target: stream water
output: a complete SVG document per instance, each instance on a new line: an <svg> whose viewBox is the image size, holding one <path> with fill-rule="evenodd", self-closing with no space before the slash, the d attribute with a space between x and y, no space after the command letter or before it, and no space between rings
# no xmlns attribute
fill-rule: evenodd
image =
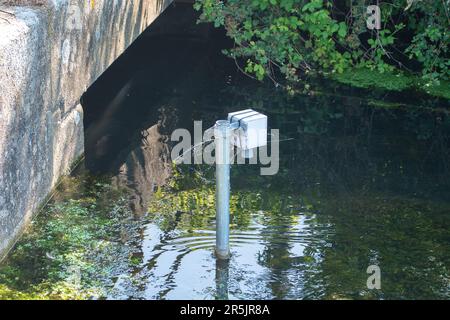
<svg viewBox="0 0 450 320"><path fill-rule="evenodd" d="M84 96L86 139L86 159L71 176L63 180L55 195L0 269L0 297L137 299L450 299L450 117L442 100L410 94L350 89L322 80L312 94L292 96L270 84L254 82L240 73L233 61L222 56L221 49L229 45L221 33L192 23L182 28L165 26L164 19L176 20L183 10L171 8ZM202 120L205 130L231 111L253 108L268 115L270 128L280 129L280 166L278 175L261 177L259 165L232 166L231 233L231 259L227 262L217 261L214 256L215 232L214 167L203 165L172 165L170 134L177 128L193 129L194 120ZM373 264L381 269L381 289L369 289L367 268Z"/></svg>

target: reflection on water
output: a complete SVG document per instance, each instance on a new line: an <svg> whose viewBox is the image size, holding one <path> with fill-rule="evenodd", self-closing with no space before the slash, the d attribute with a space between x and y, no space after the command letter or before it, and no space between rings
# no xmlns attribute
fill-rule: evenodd
<svg viewBox="0 0 450 320"><path fill-rule="evenodd" d="M147 212L147 207L153 192L157 187L165 184L171 175L171 167L170 152L167 143L167 137L162 135L159 131L159 125L156 125L140 133L141 137L137 138L140 144L124 156L124 162L119 168L119 173L112 178L112 184L119 186L126 186L130 193L130 203L131 209L136 215L141 215Z"/></svg>
<svg viewBox="0 0 450 320"><path fill-rule="evenodd" d="M161 40L165 59L154 52L156 64L148 61L123 87L129 91L116 110L114 102L105 105L111 116L102 130L110 136L116 134L123 140L123 131L141 132L147 128L164 132L165 138L155 136L149 144L137 136L128 140L141 144L140 152L152 155L141 157L157 166L150 170L141 170L145 165L124 161L116 146L105 149L108 157L93 157L87 152L88 163L112 173L108 163L123 162L136 174L127 176L127 187L138 192L140 207L149 211L141 226L140 240L132 244L137 250L135 265L121 276L108 298L159 299L201 299L408 298L449 297L449 234L450 210L449 147L450 119L441 101L417 100L409 107L399 107L382 96L348 96L329 83L322 84L329 94L291 97L270 87L249 81L237 71L233 63L221 57L220 49L227 44L217 35L207 41L184 42L184 55L176 54L181 40ZM167 159L170 132L179 127L193 130L193 120L203 120L205 129L229 112L250 107L269 115L270 127L281 129L280 173L273 177L261 177L257 166L234 166L232 170L232 220L231 243L232 257L229 262L218 262L214 257L214 168L206 166L180 166L171 173ZM381 267L383 275L382 291L367 290L367 266L376 264ZM102 138L89 136L89 130L97 130L104 119L89 124L87 141L99 142ZM166 73L158 85L150 74L154 67ZM87 112L96 95L91 93L91 100L86 99ZM154 189L166 181L171 181L165 187ZM155 161L159 154L163 162Z"/></svg>
<svg viewBox="0 0 450 320"><path fill-rule="evenodd" d="M255 210L258 203L253 201L254 205L246 206L245 220L233 219L236 223L230 235L230 242L232 249L232 258L228 261L218 261L214 258L215 228L213 216L208 219L209 223L202 223L197 220L204 220L202 212L190 213L178 211L172 214L165 212L164 207L160 207L161 213L152 216L143 227L141 247L142 253L139 263L132 272L123 276L120 286L116 286L110 297L130 297L134 299L183 299L187 298L198 299L263 299L286 298L294 299L304 297L310 289L306 280L313 276L316 270L308 265L312 262L320 264L321 256L312 252L322 247L331 246L332 229L328 226L317 223L315 214L306 212L297 212L292 209L285 212ZM165 195L157 201L165 201L169 195ZM316 297L320 297L316 291L309 293ZM209 206L206 211L214 211L213 207ZM249 199L246 195L241 199Z"/></svg>
<svg viewBox="0 0 450 320"><path fill-rule="evenodd" d="M120 284L109 294L109 298L155 299L328 299L355 298L444 298L449 296L448 250L449 204L434 204L426 201L381 195L365 195L357 192L344 196L326 194L310 196L289 189L255 186L234 190L231 203L232 227L230 238L232 254L230 262L217 261L214 257L214 191L212 186L205 186L195 172L184 172L167 191L157 191L150 204L150 214L142 223L141 239L135 244L140 250L138 262L122 275ZM365 271L369 265L380 265L383 271L383 286L381 291L369 291L366 286L367 275Z"/></svg>
<svg viewBox="0 0 450 320"><path fill-rule="evenodd" d="M443 101L427 98L401 107L387 94L354 92L327 82L320 83L323 93L292 97L265 84L252 82L239 73L233 62L223 58L220 51L228 45L221 34L192 26L190 37L181 37L172 30L164 37L149 33L82 97L86 115L86 167L93 173L106 174L113 190L125 190L127 203L135 220L127 221L117 240L110 234L108 240L115 244L112 255L107 275L96 287L101 287L101 297L113 299L381 299L450 298L450 179L449 154L450 118ZM213 254L215 241L214 168L206 166L172 166L170 134L176 128L193 129L193 120L203 120L206 129L229 112L251 107L267 114L272 128L281 129L280 173L272 177L261 177L258 166L232 166L231 233L232 258L227 262L216 261ZM56 205L72 198L93 197L109 214L116 212L108 206L116 200L109 193L91 192L99 178L75 177L83 187L56 201ZM369 265L379 265L382 271L382 290L367 290L367 270ZM167 11L166 18L176 22L170 15L179 15L184 6ZM37 271L42 259L25 262ZM35 237L45 240L47 230ZM130 258L123 258L123 252L130 252ZM10 268L18 267L12 260Z"/></svg>

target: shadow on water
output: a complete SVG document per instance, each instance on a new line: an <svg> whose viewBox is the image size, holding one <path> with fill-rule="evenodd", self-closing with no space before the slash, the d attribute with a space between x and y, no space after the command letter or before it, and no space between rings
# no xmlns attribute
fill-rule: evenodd
<svg viewBox="0 0 450 320"><path fill-rule="evenodd" d="M293 299L450 298L450 184L449 151L450 118L440 100L418 100L412 108L391 103L385 97L349 95L353 91L328 82L320 83L325 94L290 96L268 84L255 83L239 73L233 61L223 57L220 51L230 45L222 33L207 26L195 26L195 13L182 4L172 7L87 91L82 100L85 111L86 170L80 168L71 181L49 207L33 236L24 240L0 274L0 290L2 281L13 287L12 282L4 281L12 270L19 270L24 279L18 289L27 291L31 286L51 281L49 273L28 270L50 270L48 256L57 269L77 262L85 274L80 291L95 288L91 296L114 299ZM205 130L229 112L251 107L268 115L271 128L280 128L280 172L275 176L259 176L259 166L233 166L231 208L231 259L227 262L216 261L213 254L215 241L214 168L206 166L172 165L170 135L177 128L193 129L193 120L202 120ZM58 223L67 212L81 217L80 223L72 222L71 229L86 225L82 235L74 234L79 244L49 249L44 239L65 239L72 234ZM382 271L382 290L368 290L366 269L371 265L379 265ZM98 227L98 214L104 214L111 226L99 233L87 227L94 221ZM81 250L76 259L68 253L88 245L95 248L89 255Z"/></svg>

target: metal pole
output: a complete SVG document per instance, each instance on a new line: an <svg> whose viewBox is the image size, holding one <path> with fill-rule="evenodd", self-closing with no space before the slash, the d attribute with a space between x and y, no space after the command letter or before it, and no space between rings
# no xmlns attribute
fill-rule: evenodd
<svg viewBox="0 0 450 320"><path fill-rule="evenodd" d="M214 134L215 138L216 174L216 254L217 258L224 260L229 259L230 254L229 243L230 202L230 141L232 130L229 120L221 120L216 122L215 130Z"/></svg>
<svg viewBox="0 0 450 320"><path fill-rule="evenodd" d="M229 265L230 261L228 260L217 259L216 262L216 299L219 300L229 300Z"/></svg>

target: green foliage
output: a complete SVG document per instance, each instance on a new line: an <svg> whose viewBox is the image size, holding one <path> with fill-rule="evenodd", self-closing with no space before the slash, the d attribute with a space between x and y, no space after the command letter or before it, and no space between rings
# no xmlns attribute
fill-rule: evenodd
<svg viewBox="0 0 450 320"><path fill-rule="evenodd" d="M409 28L416 32L411 44L406 50L410 59L416 59L423 65L422 73L424 79L433 82L439 82L439 80L449 80L450 76L449 43L450 43L449 26L449 14L448 1L413 1L408 17Z"/></svg>
<svg viewBox="0 0 450 320"><path fill-rule="evenodd" d="M445 98L450 100L450 81L440 81L439 84L432 84L428 83L423 86L423 88L428 94L439 97Z"/></svg>
<svg viewBox="0 0 450 320"><path fill-rule="evenodd" d="M108 275L111 259L115 259L120 251L118 247L119 229L122 221L127 213L123 193L99 181L90 190L86 190L84 198L67 200L56 202L46 207L44 211L38 218L17 245L5 264L0 265L0 299L41 300L54 299L88 299L92 297L100 297L103 293L100 284L102 277ZM62 184L66 191L72 188L79 191L81 181L69 178ZM106 197L108 204L103 201Z"/></svg>
<svg viewBox="0 0 450 320"><path fill-rule="evenodd" d="M410 1L407 8L404 0L394 0L380 4L382 15L382 30L370 31L366 25L368 3L363 0L354 0L346 3L323 0L231 0L227 1L215 0L196 0L195 8L202 11L200 22L213 22L216 27L224 27L236 44L234 48L226 51L230 57L242 59L247 64L241 69L260 81L266 77L279 84L276 75L280 72L288 82L299 83L302 76L316 73L339 74L355 68L364 68L381 73L392 73L396 69L404 69L404 64L400 62L394 52L399 53L402 58L413 60L420 64L420 71L427 84L449 79L449 62L448 58L449 28L448 1ZM412 40L408 38L409 33L413 35Z"/></svg>

